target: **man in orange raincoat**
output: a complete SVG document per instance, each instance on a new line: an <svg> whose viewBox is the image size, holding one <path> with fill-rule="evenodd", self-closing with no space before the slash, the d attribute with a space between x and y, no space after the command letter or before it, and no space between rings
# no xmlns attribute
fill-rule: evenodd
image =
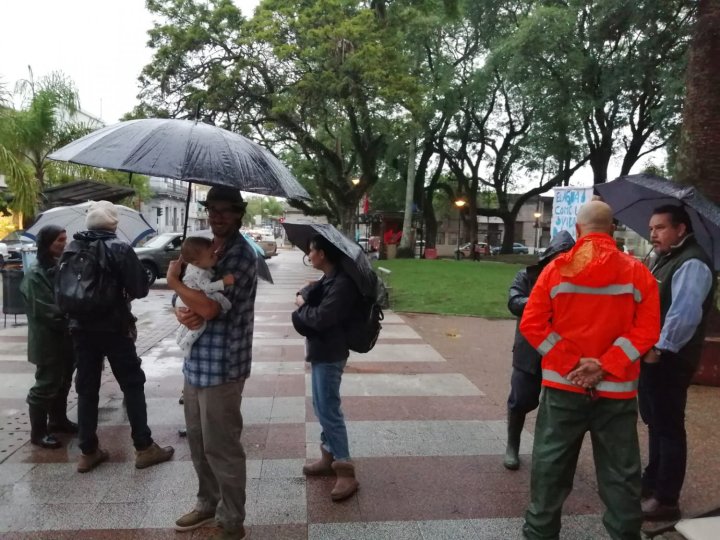
<svg viewBox="0 0 720 540"><path fill-rule="evenodd" d="M562 505L572 489L575 470L584 435L590 431L600 496L606 507L603 521L611 539L639 539L642 517L640 502L641 467L637 431L637 391L641 356L658 341L660 329L659 293L656 281L644 265L618 250L612 235L614 229L610 206L594 200L580 208L577 217L578 242L572 250L558 257L545 268L531 294L520 325L520 331L542 356L542 395L536 424L531 481L531 498L523 531L529 539L557 539L560 531Z"/></svg>

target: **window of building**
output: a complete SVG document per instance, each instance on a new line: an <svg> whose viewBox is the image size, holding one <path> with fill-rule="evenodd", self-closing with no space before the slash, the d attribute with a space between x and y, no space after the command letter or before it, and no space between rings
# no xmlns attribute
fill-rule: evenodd
<svg viewBox="0 0 720 540"><path fill-rule="evenodd" d="M170 217L170 208L166 206L164 214L165 214L165 226L167 226L169 225Z"/></svg>
<svg viewBox="0 0 720 540"><path fill-rule="evenodd" d="M445 243L445 232L438 232L437 235L436 244L439 245L444 245Z"/></svg>

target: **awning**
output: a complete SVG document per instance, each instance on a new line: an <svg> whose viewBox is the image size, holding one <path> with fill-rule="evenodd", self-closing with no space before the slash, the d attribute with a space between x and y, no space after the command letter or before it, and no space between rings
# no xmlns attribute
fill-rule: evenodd
<svg viewBox="0 0 720 540"><path fill-rule="evenodd" d="M135 190L131 187L112 184L89 180L81 180L48 188L43 191L43 195L46 208L78 204L92 200L105 200L116 203L127 197L131 196L135 194Z"/></svg>

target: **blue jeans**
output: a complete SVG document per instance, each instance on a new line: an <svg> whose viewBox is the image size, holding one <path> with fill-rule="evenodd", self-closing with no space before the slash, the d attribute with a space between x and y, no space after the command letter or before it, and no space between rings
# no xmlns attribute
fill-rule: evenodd
<svg viewBox="0 0 720 540"><path fill-rule="evenodd" d="M347 431L341 406L340 393L340 387L343 371L348 360L343 360L338 362L312 363L311 368L312 395L314 412L322 428L321 441L324 448L333 455L336 461L346 461L350 459Z"/></svg>

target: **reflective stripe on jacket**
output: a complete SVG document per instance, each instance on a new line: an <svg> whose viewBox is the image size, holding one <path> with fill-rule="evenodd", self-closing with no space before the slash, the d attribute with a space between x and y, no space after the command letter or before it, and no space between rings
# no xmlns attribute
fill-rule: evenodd
<svg viewBox="0 0 720 540"><path fill-rule="evenodd" d="M619 399L636 397L641 357L658 341L660 330L660 312L658 286L650 271L637 260L620 252L611 236L593 233L583 237L571 251L558 257L542 272L530 296L520 324L520 331L542 356L543 385L582 394L586 390L570 382L566 377L577 365L581 358L594 358L600 361L604 372L603 380L596 386L598 396Z"/></svg>

